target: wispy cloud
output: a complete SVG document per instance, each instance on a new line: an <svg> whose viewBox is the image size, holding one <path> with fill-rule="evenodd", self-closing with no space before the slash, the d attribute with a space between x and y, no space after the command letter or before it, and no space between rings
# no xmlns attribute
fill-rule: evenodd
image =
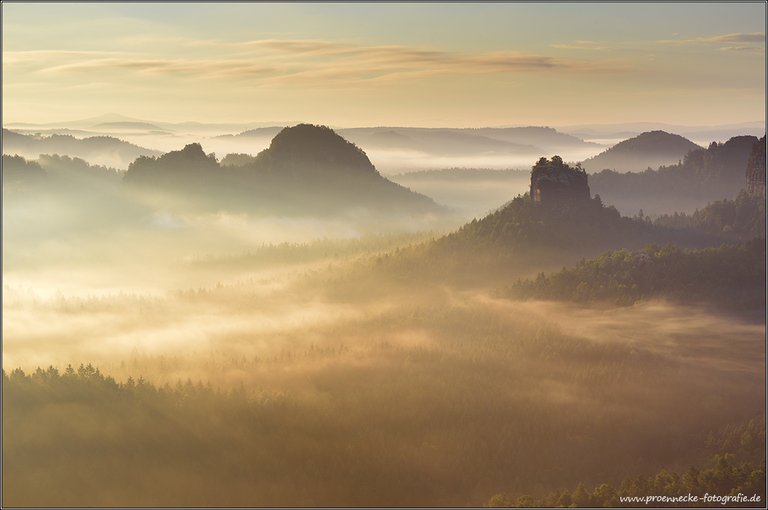
<svg viewBox="0 0 768 510"><path fill-rule="evenodd" d="M765 34L761 32L755 32L753 33L732 33L693 38L660 40L656 41L659 44L668 45L683 46L706 47L711 50L714 47L718 47L719 51L726 52L751 53L760 54L765 53Z"/></svg>
<svg viewBox="0 0 768 510"><path fill-rule="evenodd" d="M303 54L320 54L329 55L349 53L353 53L363 48L348 44L322 40L292 40L266 39L264 40L255 40L232 43L225 43L227 46L252 50L255 49L262 49L273 50Z"/></svg>
<svg viewBox="0 0 768 510"><path fill-rule="evenodd" d="M710 38L711 42L733 42L754 43L758 43L765 42L765 33L734 33L714 37Z"/></svg>
<svg viewBox="0 0 768 510"><path fill-rule="evenodd" d="M730 51L752 53L764 53L765 48L760 46L726 46L720 48L720 51Z"/></svg>
<svg viewBox="0 0 768 510"><path fill-rule="evenodd" d="M35 64L42 65L49 61L58 61L70 59L88 59L96 57L116 57L125 55L125 52L103 51L84 51L62 50L31 50L27 51L3 51L3 64Z"/></svg>
<svg viewBox="0 0 768 510"><path fill-rule="evenodd" d="M271 39L240 42L198 41L194 45L208 49L204 56L191 56L190 52L169 52L169 57L137 52L121 53L93 52L5 52L6 64L34 72L51 75L86 73L126 77L132 75L159 75L181 78L217 79L222 78L248 81L254 84L335 84L374 82L443 75L461 75L564 71L621 71L627 66L620 62L568 59L512 51L461 53L393 45L359 45L323 40L281 40ZM187 41L181 41L181 47L190 47Z"/></svg>
<svg viewBox="0 0 768 510"><path fill-rule="evenodd" d="M733 33L703 37L680 39L674 39L658 40L657 43L662 44L684 45L697 44L703 44L742 43L765 43L765 34L760 31L755 33Z"/></svg>
<svg viewBox="0 0 768 510"><path fill-rule="evenodd" d="M551 44L550 47L560 49L588 50L591 51L601 51L607 49L605 45L594 41L586 40L579 40L567 43Z"/></svg>
<svg viewBox="0 0 768 510"><path fill-rule="evenodd" d="M226 77L264 76L274 75L278 70L267 66L257 65L249 61L230 61L187 59L151 59L127 57L116 58L91 59L65 64L57 65L43 68L39 72L46 74L77 73L116 73L121 74L130 73L164 75L170 75L180 77L188 76L198 78Z"/></svg>

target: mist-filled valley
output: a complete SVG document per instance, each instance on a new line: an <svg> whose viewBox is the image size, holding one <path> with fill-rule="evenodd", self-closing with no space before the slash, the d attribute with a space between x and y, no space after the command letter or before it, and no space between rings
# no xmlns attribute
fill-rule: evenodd
<svg viewBox="0 0 768 510"><path fill-rule="evenodd" d="M689 490L723 494L764 493L765 309L765 138L748 137L691 150L654 171L613 168L587 173L578 162L601 153L606 147L548 128L448 129L333 129L307 124L221 134L193 132L166 146L140 142L127 132L171 128L111 121L100 127L123 132L103 155L85 151L80 132L59 140L51 133L16 139L4 129L3 188L3 504L14 506L579 506L620 506L618 495L655 495L657 473L683 473L693 465L702 475L685 478ZM420 157L381 168L377 154L408 149ZM671 495L684 487L680 476L664 488ZM622 161L622 147L611 153L612 165Z"/></svg>
<svg viewBox="0 0 768 510"><path fill-rule="evenodd" d="M765 3L761 2L180 2L2 2L2 161L2 436L1 508L766 508L766 240Z"/></svg>

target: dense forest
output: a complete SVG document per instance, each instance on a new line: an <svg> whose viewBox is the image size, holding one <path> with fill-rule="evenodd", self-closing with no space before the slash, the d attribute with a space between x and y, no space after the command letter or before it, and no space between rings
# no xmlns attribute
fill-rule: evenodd
<svg viewBox="0 0 768 510"><path fill-rule="evenodd" d="M546 276L542 273L534 280L520 280L508 289L507 296L583 302L598 301L627 305L642 299L667 298L690 302L710 302L725 307L759 309L765 308L765 238L756 238L750 243L689 251L685 251L673 245L648 247L639 251L622 250L609 252L597 258L583 261L574 267Z"/></svg>
<svg viewBox="0 0 768 510"><path fill-rule="evenodd" d="M540 263L575 263L574 257L593 256L608 249L623 247L639 248L649 243L679 243L685 246L705 246L715 239L713 234L687 229L674 230L664 225L655 225L643 219L622 216L615 207L603 204L600 195L582 201L558 203L543 207L535 202L526 194L515 198L505 206L481 219L475 219L461 227L457 231L437 240L430 249L435 256L449 259L464 256L482 256L487 253L498 260L520 266L536 267Z"/></svg>
<svg viewBox="0 0 768 510"><path fill-rule="evenodd" d="M16 155L12 156L3 154L2 159L3 175L4 183L10 184L18 182L24 182L30 180L38 180L46 175L38 162L32 161L28 161L23 157Z"/></svg>
<svg viewBox="0 0 768 510"><path fill-rule="evenodd" d="M479 220L473 220L441 241L446 245L461 244L479 246L497 245L522 250L534 246L546 246L556 249L567 248L577 250L591 249L596 244L604 246L624 242L635 242L640 243L653 237L654 233L653 227L643 222L621 216L614 207L604 205L599 196L582 202L570 204L566 203L551 207L539 207L527 194L515 198L503 208Z"/></svg>
<svg viewBox="0 0 768 510"><path fill-rule="evenodd" d="M682 230L691 230L719 236L724 239L735 240L742 240L760 236L765 234L765 200L764 196L750 194L743 190L735 199L722 199L708 204L702 209L698 209L691 214L679 213L674 213L670 215L661 215L652 222L656 225Z"/></svg>
<svg viewBox="0 0 768 510"><path fill-rule="evenodd" d="M765 436L766 432L765 417L761 415L741 424L729 426L708 436L705 446L712 454L700 467L690 466L684 471L679 472L663 469L654 475L625 478L616 486L606 483L589 488L582 484L577 485L574 489L552 492L540 498L523 495L516 497L501 493L492 497L486 507L517 507L521 508L542 507L595 507L599 508L634 507L645 505L676 508L705 507L765 507ZM689 495L695 498L685 499Z"/></svg>
<svg viewBox="0 0 768 510"><path fill-rule="evenodd" d="M101 360L104 371L88 366L5 372L3 381L4 503L14 505L84 505L365 506L480 505L500 490L527 494L583 484L612 483L681 462L694 463L710 429L759 413L761 342L752 342L756 327L734 329L731 321L711 318L703 331L696 310L650 309L627 315L602 311L586 316L567 309L494 300L481 294L434 289L390 295L392 303L378 312L362 312L382 302L347 301L361 312L351 316L327 309L333 320L262 330L264 321L280 318L282 301L294 310L315 308L315 294L301 286L295 294L254 296L250 282L237 287L225 286L148 302L111 298L40 303L35 309L55 324L71 324L50 337L49 354L64 344L66 352ZM124 335L152 335L146 324L168 324L190 331L182 349L121 355ZM680 328L670 352L630 340L638 335L664 335L672 312ZM221 318L221 333L209 332L201 345L193 326L211 309ZM723 350L720 341L725 331L736 348ZM9 337L27 339L29 334L13 328ZM17 305L8 305L9 317L18 317ZM704 367L712 372L708 378L695 377ZM609 322L613 341L603 341ZM90 326L78 333L75 324L87 322ZM601 330L589 331L599 316Z"/></svg>

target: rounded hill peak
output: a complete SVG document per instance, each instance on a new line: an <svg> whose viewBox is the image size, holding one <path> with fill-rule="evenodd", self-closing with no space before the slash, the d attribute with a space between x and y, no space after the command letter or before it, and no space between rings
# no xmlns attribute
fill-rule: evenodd
<svg viewBox="0 0 768 510"><path fill-rule="evenodd" d="M648 143L677 143L690 146L695 144L681 135L671 133L661 130L653 130L651 131L643 132L635 137L621 142L621 144L630 145L634 145L641 142Z"/></svg>
<svg viewBox="0 0 768 510"><path fill-rule="evenodd" d="M654 130L641 133L634 137L624 140L595 156L586 160L582 163L585 169L595 172L605 169L612 169L624 172L630 171L635 172L642 171L648 168L656 168L662 165L674 164L681 160L691 151L701 149L701 147L684 137L676 134L660 130Z"/></svg>
<svg viewBox="0 0 768 510"><path fill-rule="evenodd" d="M271 163L279 169L288 169L304 172L310 172L317 168L329 169L363 171L371 173L377 173L375 168L365 153L360 148L343 138L328 127L309 124L301 124L285 128L276 135L266 152Z"/></svg>

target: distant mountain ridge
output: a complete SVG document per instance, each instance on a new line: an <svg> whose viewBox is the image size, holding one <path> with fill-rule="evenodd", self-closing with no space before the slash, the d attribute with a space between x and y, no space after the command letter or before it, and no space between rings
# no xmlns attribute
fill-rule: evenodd
<svg viewBox="0 0 768 510"><path fill-rule="evenodd" d="M271 126L269 127L264 127L249 129L236 134L225 134L217 136L214 138L227 139L235 138L270 137L274 137L286 127L284 126Z"/></svg>
<svg viewBox="0 0 768 510"><path fill-rule="evenodd" d="M136 130L164 131L161 127L150 123L142 122L122 121L124 122L106 122L97 124L93 126L94 128L109 129Z"/></svg>
<svg viewBox="0 0 768 510"><path fill-rule="evenodd" d="M68 121L38 123L20 122L12 122L4 124L12 128L25 129L48 128L70 128L90 130L102 124L146 124L168 131L178 131L182 130L191 132L210 131L240 131L259 126L273 126L280 123L276 122L199 122L192 121L180 122L170 122L156 121L131 117L116 113L109 113L93 117Z"/></svg>
<svg viewBox="0 0 768 510"><path fill-rule="evenodd" d="M47 154L51 155L55 154L81 158L93 163L120 168L124 168L138 157L160 155L160 151L149 149L109 136L99 136L83 138L76 138L70 135L55 134L48 136L25 135L3 128L3 153L11 155L17 154L28 159L37 159L40 155Z"/></svg>
<svg viewBox="0 0 768 510"><path fill-rule="evenodd" d="M582 149L599 148L598 144L591 143L548 127L474 128L424 128L384 126L380 127L344 128L336 130L340 135L366 149L419 151L426 154L445 156L473 153L482 154L537 154L569 148L578 148ZM282 127L264 127L252 129L233 135L222 135L216 138L227 139L250 138L261 138L275 135Z"/></svg>
<svg viewBox="0 0 768 510"><path fill-rule="evenodd" d="M765 120L758 121L711 125L691 125L671 124L655 122L642 122L603 124L556 126L560 131L565 132L586 140L627 139L649 131L660 130L681 135L699 144L705 144L714 141L723 142L735 136L744 135L750 135L759 136L765 132Z"/></svg>
<svg viewBox="0 0 768 510"><path fill-rule="evenodd" d="M426 154L447 156L471 153L496 154L516 154L537 152L538 148L531 145L489 137L479 133L472 133L462 130L436 130L408 128L404 129L369 130L357 128L343 131L344 135L358 144L371 149L404 150L418 151Z"/></svg>
<svg viewBox="0 0 768 510"><path fill-rule="evenodd" d="M681 160L692 150L702 149L702 148L682 136L658 130L643 133L635 137L623 141L603 152L582 162L582 167L591 172L597 172L605 169L609 169L621 172L640 171L650 168L654 169L662 165L669 165Z"/></svg>

